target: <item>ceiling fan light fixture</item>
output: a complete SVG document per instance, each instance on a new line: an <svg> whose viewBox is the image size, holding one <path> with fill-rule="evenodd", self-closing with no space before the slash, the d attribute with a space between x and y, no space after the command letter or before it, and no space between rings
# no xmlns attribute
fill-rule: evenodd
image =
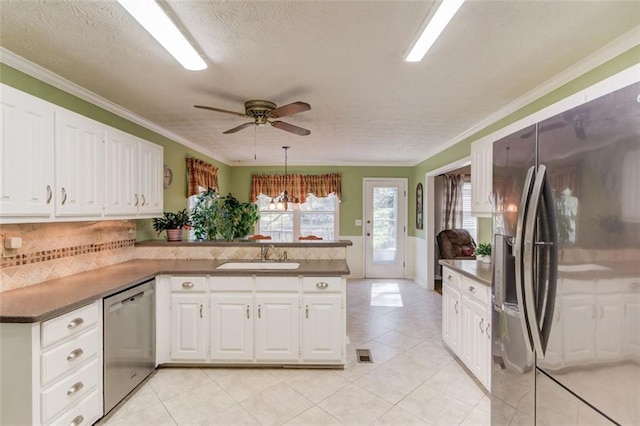
<svg viewBox="0 0 640 426"><path fill-rule="evenodd" d="M207 65L204 61L185 37L157 3L155 0L117 0L120 5L157 41L187 70L196 71L206 69Z"/></svg>
<svg viewBox="0 0 640 426"><path fill-rule="evenodd" d="M411 62L420 62L454 16L462 5L465 0L443 0L433 15L427 17L424 23L422 32L406 57L404 61Z"/></svg>

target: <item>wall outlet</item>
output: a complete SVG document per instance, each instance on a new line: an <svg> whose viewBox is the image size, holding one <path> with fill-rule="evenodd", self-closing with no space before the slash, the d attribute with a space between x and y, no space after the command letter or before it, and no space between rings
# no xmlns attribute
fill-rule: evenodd
<svg viewBox="0 0 640 426"><path fill-rule="evenodd" d="M22 239L18 237L9 237L5 235L2 235L2 258L9 258L14 257L18 255L18 250L22 245Z"/></svg>

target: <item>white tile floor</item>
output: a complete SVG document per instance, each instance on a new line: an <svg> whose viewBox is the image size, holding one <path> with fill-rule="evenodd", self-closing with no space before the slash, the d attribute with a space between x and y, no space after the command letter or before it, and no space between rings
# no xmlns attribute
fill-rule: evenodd
<svg viewBox="0 0 640 426"><path fill-rule="evenodd" d="M441 296L408 280L348 280L347 333L351 342L347 346L347 364L344 370L186 368L162 368L104 423L110 425L320 425L346 424L351 425L490 425L490 402L486 390L472 378L443 346L441 339ZM357 363L355 348L369 348L374 362L370 364Z"/></svg>

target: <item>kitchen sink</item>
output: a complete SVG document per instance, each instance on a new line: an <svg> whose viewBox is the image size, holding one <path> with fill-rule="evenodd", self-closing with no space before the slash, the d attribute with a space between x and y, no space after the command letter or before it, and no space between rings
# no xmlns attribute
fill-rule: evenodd
<svg viewBox="0 0 640 426"><path fill-rule="evenodd" d="M258 262L228 262L221 265L215 269L243 270L279 270L298 269L300 264L297 262Z"/></svg>

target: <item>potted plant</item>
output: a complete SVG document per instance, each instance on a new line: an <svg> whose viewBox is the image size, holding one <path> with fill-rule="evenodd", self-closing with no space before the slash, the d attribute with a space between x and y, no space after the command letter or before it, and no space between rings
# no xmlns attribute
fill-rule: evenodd
<svg viewBox="0 0 640 426"><path fill-rule="evenodd" d="M166 231L167 235L167 241L182 241L182 233L184 229L189 229L191 224L188 211L184 209L175 213L171 212L164 212L162 217L153 219L153 227L159 236L162 231Z"/></svg>
<svg viewBox="0 0 640 426"><path fill-rule="evenodd" d="M240 202L230 193L226 196L220 197L214 190L210 189L198 196L196 204L191 212L192 222L196 238L212 240L216 239L229 240L245 237L251 233L251 229L259 218L258 206L253 203L244 203Z"/></svg>
<svg viewBox="0 0 640 426"><path fill-rule="evenodd" d="M491 259L490 257L491 255L492 247L491 249L491 244L487 243L481 243L479 244L478 244L474 251L474 255L476 256L476 259L481 261L482 262L486 263L490 263Z"/></svg>

